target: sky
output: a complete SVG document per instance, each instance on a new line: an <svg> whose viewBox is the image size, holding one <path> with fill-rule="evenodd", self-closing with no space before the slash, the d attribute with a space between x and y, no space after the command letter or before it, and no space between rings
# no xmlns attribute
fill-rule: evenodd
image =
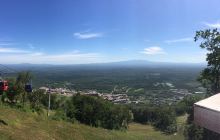
<svg viewBox="0 0 220 140"><path fill-rule="evenodd" d="M31 63L36 64L71 64L100 63L133 60L143 60L165 62L175 62L198 63L205 62L206 55L206 51L200 48L198 42L194 42L193 39L197 30L202 30L210 28L220 28L220 0L124 0L0 0L0 63L5 64Z"/></svg>

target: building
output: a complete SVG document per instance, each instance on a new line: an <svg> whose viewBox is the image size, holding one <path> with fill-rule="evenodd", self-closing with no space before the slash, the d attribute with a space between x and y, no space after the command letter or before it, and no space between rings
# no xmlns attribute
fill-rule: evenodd
<svg viewBox="0 0 220 140"><path fill-rule="evenodd" d="M210 130L216 132L220 134L220 93L218 94L217 94L208 98L195 103L194 106L194 123L200 126Z"/></svg>
<svg viewBox="0 0 220 140"><path fill-rule="evenodd" d="M57 94L67 96L71 96L77 93L75 90L71 90L64 88L53 88L43 87L38 88L45 91L45 95L46 93Z"/></svg>

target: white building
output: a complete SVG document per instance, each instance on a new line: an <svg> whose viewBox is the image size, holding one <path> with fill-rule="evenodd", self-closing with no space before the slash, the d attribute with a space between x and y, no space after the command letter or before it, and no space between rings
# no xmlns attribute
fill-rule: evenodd
<svg viewBox="0 0 220 140"><path fill-rule="evenodd" d="M220 134L220 93L200 101L194 104L194 123L195 123L200 126L210 130L216 132Z"/></svg>

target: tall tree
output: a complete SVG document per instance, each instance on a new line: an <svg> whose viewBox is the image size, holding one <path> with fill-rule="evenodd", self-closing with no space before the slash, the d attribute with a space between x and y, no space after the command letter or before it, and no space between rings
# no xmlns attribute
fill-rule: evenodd
<svg viewBox="0 0 220 140"><path fill-rule="evenodd" d="M32 76L30 72L22 72L18 74L16 82L16 85L18 89L17 89L21 95L23 105L23 107L26 101L27 92L26 94L24 87L25 89L25 84L27 84L32 78Z"/></svg>
<svg viewBox="0 0 220 140"><path fill-rule="evenodd" d="M194 37L195 41L199 41L201 42L200 47L207 50L208 51L206 59L207 63L207 68L206 68L201 72L201 76L199 77L199 81L206 87L208 92L212 94L216 94L216 93L220 92L220 34L218 30L216 29L209 29L205 30L201 30L196 32L196 36Z"/></svg>
<svg viewBox="0 0 220 140"><path fill-rule="evenodd" d="M198 79L207 90L207 93L211 94L215 94L219 92L220 92L220 34L218 30L216 29L206 29L208 30L203 30L197 31L194 40L200 42L200 47L207 50L207 55L206 59L207 63L207 67L202 71ZM203 140L220 139L220 135L206 129L201 128L193 123L193 104L198 100L195 98L191 98L188 102L189 107L187 112L189 115L186 126L185 133L186 139L191 140Z"/></svg>

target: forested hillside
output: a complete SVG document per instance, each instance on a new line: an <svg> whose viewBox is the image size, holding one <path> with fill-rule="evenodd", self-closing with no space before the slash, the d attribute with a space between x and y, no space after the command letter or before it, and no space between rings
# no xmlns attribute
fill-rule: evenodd
<svg viewBox="0 0 220 140"><path fill-rule="evenodd" d="M61 140L116 140L150 140L148 139L157 140L168 140L172 139L179 140L183 140L182 128L184 127L184 123L186 118L185 116L180 117L176 120L178 121L179 132L174 135L166 135L159 131L155 130L152 126L148 125L143 125L134 123L130 124L127 131L121 131L109 130L101 128L97 128L84 125L77 123L71 123L63 121L59 121L48 119L45 117L32 112L26 112L16 109L0 105L0 136L1 140L25 140L29 139L36 140L44 140L42 139L52 140L56 139Z"/></svg>

